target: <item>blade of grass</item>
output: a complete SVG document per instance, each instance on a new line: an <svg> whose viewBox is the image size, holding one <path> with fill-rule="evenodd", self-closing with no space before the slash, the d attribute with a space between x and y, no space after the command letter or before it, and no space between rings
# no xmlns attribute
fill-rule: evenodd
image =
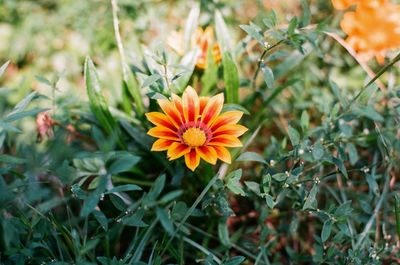
<svg viewBox="0 0 400 265"><path fill-rule="evenodd" d="M399 199L397 195L395 195L395 207L396 223L396 228L399 240L400 240L400 203Z"/></svg>

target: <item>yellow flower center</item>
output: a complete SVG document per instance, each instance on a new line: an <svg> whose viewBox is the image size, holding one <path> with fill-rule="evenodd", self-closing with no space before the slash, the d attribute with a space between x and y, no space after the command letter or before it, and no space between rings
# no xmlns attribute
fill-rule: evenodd
<svg viewBox="0 0 400 265"><path fill-rule="evenodd" d="M182 135L182 137L185 144L191 146L195 147L198 146L202 146L206 141L207 140L205 132L199 128L188 128Z"/></svg>

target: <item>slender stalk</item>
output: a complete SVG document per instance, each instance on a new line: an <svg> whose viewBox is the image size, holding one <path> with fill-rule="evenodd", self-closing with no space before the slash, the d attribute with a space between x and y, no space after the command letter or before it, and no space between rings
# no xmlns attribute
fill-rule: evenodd
<svg viewBox="0 0 400 265"><path fill-rule="evenodd" d="M114 28L115 36L121 59L121 63L123 74L123 78L126 83L128 80L127 70L125 66L126 65L127 65L123 46L119 30L119 20L117 15L118 9L117 0L111 0L112 7L113 23Z"/></svg>

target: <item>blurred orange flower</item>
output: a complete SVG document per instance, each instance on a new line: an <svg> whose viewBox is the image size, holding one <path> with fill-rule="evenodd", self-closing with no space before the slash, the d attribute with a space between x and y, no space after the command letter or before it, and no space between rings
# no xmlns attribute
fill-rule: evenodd
<svg viewBox="0 0 400 265"><path fill-rule="evenodd" d="M382 0L372 0L370 1L361 1L360 0L355 12L346 12L343 19L340 24L342 29L348 36L346 40L358 54L361 60L366 61L374 57L375 57L381 65L384 61L385 55L388 50L392 50L400 47L400 7L388 1Z"/></svg>
<svg viewBox="0 0 400 265"><path fill-rule="evenodd" d="M213 29L209 26L204 30L199 25L196 29L191 38L191 48L194 49L196 48L200 51L196 60L196 66L202 69L206 69L208 66L207 59L208 61L208 49L211 44L212 46L212 53L215 63L218 64L222 58L220 48L218 43L213 44ZM184 39L182 31L173 31L167 38L167 45L174 49L178 54L183 55L184 53Z"/></svg>
<svg viewBox="0 0 400 265"><path fill-rule="evenodd" d="M146 114L148 120L157 126L148 131L149 135L160 139L156 140L152 147L151 151L163 151L167 150L167 156L171 161L184 155L186 166L193 171L197 168L200 162L200 158L211 164L216 164L218 159L230 164L231 158L229 151L224 147L238 147L243 146L238 137L247 131L246 127L236 124L244 113L240 111L230 111L220 114L224 101L224 97L222 93L210 98L208 97L198 97L197 93L192 87L188 86L184 92L182 98L172 93L172 100L163 99L159 99L158 102L164 113L156 112L151 112Z"/></svg>

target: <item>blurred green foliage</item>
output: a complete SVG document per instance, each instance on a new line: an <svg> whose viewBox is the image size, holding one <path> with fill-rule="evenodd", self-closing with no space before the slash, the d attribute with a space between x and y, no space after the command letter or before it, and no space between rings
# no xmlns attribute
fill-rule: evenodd
<svg viewBox="0 0 400 265"><path fill-rule="evenodd" d="M398 69L394 67L383 68L373 62L368 63L384 84L384 89L379 88L355 61L327 32L336 32L341 14L333 11L329 1L150 1L118 1L117 17L113 16L111 2L97 1L3 0L0 5L0 75L0 260L2 264L276 264L386 264L399 262L400 221L398 191L400 139L399 134L400 94ZM143 112L159 111L155 99L169 97L172 92L180 94L187 85L192 85L203 95L211 96L223 90L226 100L225 110L240 110L245 113L243 123L250 130L241 139L245 147L231 150L233 164L212 166L203 162L195 173L188 171L181 159L170 162L163 153L150 151L153 140L146 133L151 126L143 116ZM209 66L205 71L195 68L196 51L188 49L181 56L165 44L171 30L181 30L188 41L197 25L212 26L221 48L222 62L217 65L209 58ZM46 112L54 123L35 123L35 117ZM119 44L113 29L117 19L122 40ZM38 137L37 129L41 126L50 134ZM396 63L398 58L391 54L387 64Z"/></svg>

